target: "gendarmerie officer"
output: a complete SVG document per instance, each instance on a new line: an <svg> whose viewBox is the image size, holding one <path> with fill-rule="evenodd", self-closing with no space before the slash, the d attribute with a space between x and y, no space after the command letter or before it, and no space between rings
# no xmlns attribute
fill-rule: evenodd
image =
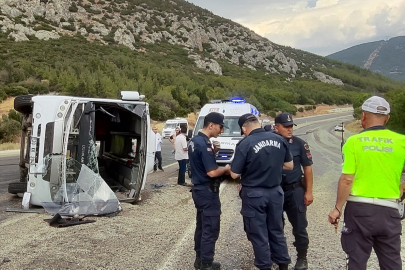
<svg viewBox="0 0 405 270"><path fill-rule="evenodd" d="M372 96L363 103L362 107L361 124L365 130L348 138L343 147L344 160L338 186L337 197L335 206L328 216L329 222L337 227L345 202L344 219L344 225L341 232L341 244L348 257L348 270L365 270L372 249L376 252L380 269L402 270L401 247L401 219L397 202L403 193L405 184L401 184L401 174L405 160L405 136L386 129L384 125L389 119L390 105L383 97Z"/></svg>
<svg viewBox="0 0 405 270"><path fill-rule="evenodd" d="M241 133L247 135L236 146L234 159L231 166L231 176L235 179L241 177L240 181L242 186L240 193L242 201L242 206L241 213L243 217L245 231L248 239L252 244L255 256L254 265L260 269L271 269L273 262L279 265L280 270L288 269L288 265L291 261L289 256L283 229L283 223L282 219L283 211L284 194L280 185L282 180L282 169L293 169L293 164L292 159L287 142L281 136L265 131L254 114L245 114L239 118L238 123L241 129Z"/></svg>
<svg viewBox="0 0 405 270"><path fill-rule="evenodd" d="M225 125L223 121L225 117L221 114L216 112L211 112L205 116L203 129L194 137L190 140L188 150L192 176L191 182L193 183L192 196L197 211L196 220L196 228L194 237L195 245L196 259L194 265L196 269L202 269L207 270L216 269L220 269L220 263L213 262L215 250L215 244L219 236L221 207L219 196L219 181L217 178L225 174L229 174L229 166L221 168L218 167L215 157L214 148L209 138L216 137L222 133Z"/></svg>
<svg viewBox="0 0 405 270"><path fill-rule="evenodd" d="M278 134L282 136L288 141L290 151L293 157L294 167L292 171L283 170L283 180L282 185L284 192L284 210L293 228L293 234L295 238L294 245L297 251L297 260L294 269L299 270L308 269L307 257L307 253L309 242L308 234L306 229L308 224L306 214L307 208L313 201L313 188L312 156L310 152L308 144L303 140L293 135L293 127L294 125L292 116L288 113L280 113L275 119L275 129ZM301 178L304 174L304 179Z"/></svg>

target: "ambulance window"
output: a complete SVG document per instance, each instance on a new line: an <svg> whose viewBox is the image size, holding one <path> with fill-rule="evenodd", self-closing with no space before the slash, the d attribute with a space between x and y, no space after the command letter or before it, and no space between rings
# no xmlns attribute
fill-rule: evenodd
<svg viewBox="0 0 405 270"><path fill-rule="evenodd" d="M195 131L195 133L193 134L197 135L198 131L199 130L203 128L204 117L199 117L194 129Z"/></svg>
<svg viewBox="0 0 405 270"><path fill-rule="evenodd" d="M170 124L166 124L164 128L172 128L172 129L176 128L176 124L174 123L168 123Z"/></svg>
<svg viewBox="0 0 405 270"><path fill-rule="evenodd" d="M240 128L238 124L238 121L239 117L229 117L225 116L224 121L225 125L229 127L228 128L224 128L224 132L219 136L223 137L232 137L241 136L240 132Z"/></svg>

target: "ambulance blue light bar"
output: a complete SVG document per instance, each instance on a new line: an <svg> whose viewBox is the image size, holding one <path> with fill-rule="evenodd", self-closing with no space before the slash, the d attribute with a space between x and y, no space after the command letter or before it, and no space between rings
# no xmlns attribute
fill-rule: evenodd
<svg viewBox="0 0 405 270"><path fill-rule="evenodd" d="M244 99L237 97L233 97L235 98L231 98L231 102L234 103L245 103L246 102L245 99Z"/></svg>

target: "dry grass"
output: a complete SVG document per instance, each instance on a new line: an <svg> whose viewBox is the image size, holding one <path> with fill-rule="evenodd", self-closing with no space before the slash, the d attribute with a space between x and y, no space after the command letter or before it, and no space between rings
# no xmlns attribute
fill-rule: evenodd
<svg viewBox="0 0 405 270"><path fill-rule="evenodd" d="M0 145L0 151L11 150L16 150L20 149L20 143L3 143L1 144Z"/></svg>
<svg viewBox="0 0 405 270"><path fill-rule="evenodd" d="M362 131L363 129L363 127L361 125L361 121L359 120L355 120L345 123L344 128L349 131L356 134Z"/></svg>
<svg viewBox="0 0 405 270"><path fill-rule="evenodd" d="M340 108L346 108L351 106L345 105L334 105L318 104L320 105L316 105L316 109L300 112L297 111L297 112L295 117L297 118L311 116L326 114L330 113L329 112L329 110ZM307 105L295 105L297 109L301 107L303 107L303 108Z"/></svg>
<svg viewBox="0 0 405 270"><path fill-rule="evenodd" d="M9 113L9 110L14 108L14 97L10 97L5 100L3 100L0 104L0 115L7 114Z"/></svg>

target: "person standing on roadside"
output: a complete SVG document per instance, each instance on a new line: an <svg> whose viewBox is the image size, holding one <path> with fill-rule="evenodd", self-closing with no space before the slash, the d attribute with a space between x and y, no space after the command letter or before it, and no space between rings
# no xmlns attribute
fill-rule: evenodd
<svg viewBox="0 0 405 270"><path fill-rule="evenodd" d="M157 170L158 167L160 169L158 170L164 171L162 167L162 157L161 153L162 137L158 131L157 127L153 127L153 129L152 129L155 134L156 146L154 168L154 172L158 171Z"/></svg>
<svg viewBox="0 0 405 270"><path fill-rule="evenodd" d="M341 234L341 245L348 257L347 266L349 270L366 269L371 250L374 249L381 269L399 270L403 269L401 255L401 216L398 210L398 200L404 192L405 184L400 184L400 179L405 160L405 136L386 129L384 125L389 121L390 105L383 97L372 96L362 104L361 124L364 130L358 134L351 136L343 146L343 152L344 160L338 186L336 204L328 216L329 223L334 224L336 231L345 203L344 222Z"/></svg>
<svg viewBox="0 0 405 270"><path fill-rule="evenodd" d="M272 266L273 262L279 265L279 270L287 270L291 260L288 254L288 250L284 234L282 217L283 213L283 206L284 198L281 186L283 168L291 170L293 167L293 163L288 144L282 137L273 133L265 131L255 115L249 113L241 116L238 121L241 130L241 134L245 134L245 138L238 142L235 151L235 155L231 165L231 177L235 179L239 177L242 187L240 191L240 196L242 200L242 206L241 213L243 217L244 227L248 239L252 244L255 256L254 265L261 270L270 270Z"/></svg>
<svg viewBox="0 0 405 270"><path fill-rule="evenodd" d="M186 167L188 159L188 151L186 133L188 128L184 126L179 129L181 129L181 133L176 136L175 141L175 158L178 162L179 166L178 180L177 181L178 185L188 186L186 185L185 179Z"/></svg>
<svg viewBox="0 0 405 270"><path fill-rule="evenodd" d="M199 133L190 140L188 150L190 166L192 174L192 197L197 211L196 218L196 228L194 237L196 257L194 264L195 269L207 270L220 269L220 263L214 262L215 244L218 238L220 229L220 223L221 205L219 197L219 177L225 174L229 174L229 166L221 168L218 167L215 156L214 148L209 138L218 137L223 131L225 125L223 121L225 117L221 114L216 112L211 112L205 116L203 128Z"/></svg>
<svg viewBox="0 0 405 270"><path fill-rule="evenodd" d="M276 133L284 137L289 144L289 148L293 158L294 167L292 171L283 170L283 175L282 186L284 193L284 210L293 228L292 232L295 238L294 246L297 252L297 260L294 269L299 270L308 269L307 254L309 243L308 233L306 229L308 224L306 213L308 207L313 201L313 187L312 156L310 152L308 144L303 140L293 135L293 126L295 125L291 114L285 112L278 115L275 119L275 129Z"/></svg>
<svg viewBox="0 0 405 270"><path fill-rule="evenodd" d="M175 128L175 132L174 134L170 136L168 140L173 144L173 148L174 148L172 152L173 155L175 152L175 142L176 136L180 134L180 128L178 127Z"/></svg>

